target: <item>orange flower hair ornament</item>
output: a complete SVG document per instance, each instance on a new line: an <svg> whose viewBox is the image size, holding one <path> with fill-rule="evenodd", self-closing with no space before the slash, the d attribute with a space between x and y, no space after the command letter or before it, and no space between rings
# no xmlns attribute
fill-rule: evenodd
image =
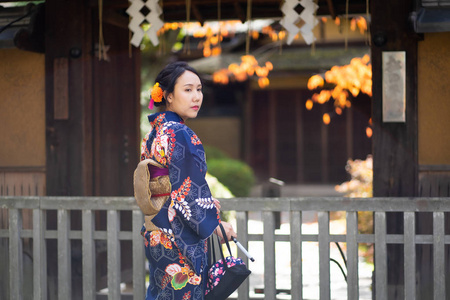
<svg viewBox="0 0 450 300"><path fill-rule="evenodd" d="M158 103L162 101L163 93L163 91L159 85L159 84L160 83L156 82L151 91L151 93L150 102L148 107L149 109L153 109L153 105L155 101L156 102Z"/></svg>

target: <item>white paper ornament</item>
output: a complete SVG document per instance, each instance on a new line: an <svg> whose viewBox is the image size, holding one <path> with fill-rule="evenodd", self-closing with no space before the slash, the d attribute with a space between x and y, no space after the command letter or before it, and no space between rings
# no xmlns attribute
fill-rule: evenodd
<svg viewBox="0 0 450 300"><path fill-rule="evenodd" d="M296 25L299 19L299 16L295 10L295 7L299 4L299 0L285 0L284 4L282 6L281 11L283 12L284 16L280 22L281 25L286 29L287 33L287 44L290 45L300 30Z"/></svg>
<svg viewBox="0 0 450 300"><path fill-rule="evenodd" d="M159 0L150 0L146 1L138 0L129 0L130 5L126 12L127 12L130 17L130 21L128 27L133 34L132 38L130 43L136 47L140 45L145 34L147 35L154 46L158 46L159 42L157 34L158 30L164 25L164 22L158 17L162 14L162 10L158 3ZM141 24L145 20L151 25L147 31L142 30ZM145 16L142 14L141 9L145 6L151 11Z"/></svg>
<svg viewBox="0 0 450 300"><path fill-rule="evenodd" d="M306 23L311 26L311 29L315 27L318 23L318 21L315 16L315 13L318 8L318 5L311 0L301 0L300 3L304 8L300 15L300 18L306 22L304 23Z"/></svg>
<svg viewBox="0 0 450 300"><path fill-rule="evenodd" d="M287 44L290 45L294 39L296 35L300 32L308 45L312 43L316 40L312 31L312 29L319 23L315 16L315 13L319 6L311 0L286 0L282 6L281 11L283 12L284 16L280 22L281 25L286 29L287 33ZM304 7L303 11L299 14L295 11L295 7L300 4ZM306 23L300 28L296 25L301 19Z"/></svg>
<svg viewBox="0 0 450 300"><path fill-rule="evenodd" d="M300 33L301 33L303 38L308 45L312 44L316 39L312 31L312 27L309 24L305 23L300 29Z"/></svg>
<svg viewBox="0 0 450 300"><path fill-rule="evenodd" d="M146 17L146 20L150 23L150 27L146 33L153 45L156 46L160 43L159 42L157 34L158 30L164 25L164 22L158 17L162 14L162 10L158 3L159 0L149 0L146 4L147 8L151 11L150 12Z"/></svg>
<svg viewBox="0 0 450 300"><path fill-rule="evenodd" d="M130 43L136 47L138 47L139 46L141 41L144 36L144 31L140 26L144 19L145 19L141 12L140 11L144 5L144 3L140 0L129 0L131 4L130 5L126 12L130 17L130 21L128 25L129 30L133 33L132 39L131 39Z"/></svg>

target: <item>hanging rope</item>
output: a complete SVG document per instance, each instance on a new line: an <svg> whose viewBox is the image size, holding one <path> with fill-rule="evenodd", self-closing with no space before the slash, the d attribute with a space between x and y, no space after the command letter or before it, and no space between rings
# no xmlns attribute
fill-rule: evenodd
<svg viewBox="0 0 450 300"><path fill-rule="evenodd" d="M369 0L366 0L366 17L369 18Z"/></svg>
<svg viewBox="0 0 450 300"><path fill-rule="evenodd" d="M315 55L316 45L315 40L314 40L311 47L311 55L313 56ZM317 15L317 8L314 12L314 19L316 19ZM315 0L314 2L317 6L318 4L318 0Z"/></svg>
<svg viewBox="0 0 450 300"><path fill-rule="evenodd" d="M186 36L184 48L184 53L188 52L186 53L189 55L190 55L190 51L189 38L190 40L189 32L190 20L191 4L191 0L186 0L186 18L187 22L186 31Z"/></svg>
<svg viewBox="0 0 450 300"><path fill-rule="evenodd" d="M369 0L366 0L366 9L367 25L367 30L366 32L368 41L368 45L371 46L371 40L370 27L369 22L370 18L369 9Z"/></svg>
<svg viewBox="0 0 450 300"><path fill-rule="evenodd" d="M248 0L247 5L247 21L248 25L246 41L246 55L250 54L249 53L250 47L250 27L251 14L252 4L252 0Z"/></svg>
<svg viewBox="0 0 450 300"><path fill-rule="evenodd" d="M131 46L132 33L130 29L128 27L129 37L129 48L128 46L129 50L128 48L129 54L129 58L132 58L132 44ZM128 22L129 24L131 20L131 16L129 16L129 22Z"/></svg>
<svg viewBox="0 0 450 300"><path fill-rule="evenodd" d="M218 34L218 47L221 48L221 22L220 24L221 18L221 0L218 0L218 23L219 27Z"/></svg>
<svg viewBox="0 0 450 300"><path fill-rule="evenodd" d="M287 33L283 38L279 38L279 55L282 55L283 49L283 44L285 40L286 42L287 37Z"/></svg>
<svg viewBox="0 0 450 300"><path fill-rule="evenodd" d="M104 60L106 60L106 53L104 40L103 35L103 28L102 24L103 22L102 18L103 16L103 0L98 0L99 12L99 40L98 51L99 61Z"/></svg>
<svg viewBox="0 0 450 300"><path fill-rule="evenodd" d="M166 53L167 49L166 31L167 30L163 30L162 33L162 37L161 39L162 45L161 45L163 49L163 53ZM160 6L162 11L163 11L164 3L163 5L163 0L160 0ZM164 24L165 22L164 17L164 13L162 13L161 17L161 21L162 20Z"/></svg>
<svg viewBox="0 0 450 300"><path fill-rule="evenodd" d="M348 43L349 27L349 0L346 0L346 25L344 39L345 37L345 49L347 52L348 47Z"/></svg>
<svg viewBox="0 0 450 300"><path fill-rule="evenodd" d="M165 35L166 31L165 27L162 28L164 29L160 31L160 36L159 34L160 39L160 43L158 52L161 56L164 53L166 53L166 42ZM159 5L161 7L161 11L163 11L163 0L160 0ZM164 14L162 14L160 18L162 21L164 25L165 23L164 18Z"/></svg>

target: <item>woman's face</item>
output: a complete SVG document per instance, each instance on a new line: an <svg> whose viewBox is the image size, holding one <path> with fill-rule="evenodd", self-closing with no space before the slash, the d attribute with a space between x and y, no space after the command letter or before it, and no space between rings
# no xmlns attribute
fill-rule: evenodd
<svg viewBox="0 0 450 300"><path fill-rule="evenodd" d="M174 87L174 91L167 96L167 110L177 113L181 118L185 121L190 118L196 118L201 107L203 98L202 85L199 77L195 74L189 71L185 71L177 80Z"/></svg>

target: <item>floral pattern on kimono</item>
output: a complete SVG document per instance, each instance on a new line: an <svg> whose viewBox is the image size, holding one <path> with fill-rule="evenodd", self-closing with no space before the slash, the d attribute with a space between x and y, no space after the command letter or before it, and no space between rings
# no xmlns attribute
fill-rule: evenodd
<svg viewBox="0 0 450 300"><path fill-rule="evenodd" d="M146 255L149 261L150 269L150 285L148 289L146 299L203 299L206 283L208 265L207 258L207 239L218 225L220 221L219 215L205 179L207 169L204 149L198 136L184 124L183 120L175 112L163 112L150 115L149 120L153 128L144 139L141 148L141 160L149 158L154 159L169 170L169 176L172 188L170 196L159 212L151 221L161 230L148 232L143 228L142 232L146 242Z"/></svg>

